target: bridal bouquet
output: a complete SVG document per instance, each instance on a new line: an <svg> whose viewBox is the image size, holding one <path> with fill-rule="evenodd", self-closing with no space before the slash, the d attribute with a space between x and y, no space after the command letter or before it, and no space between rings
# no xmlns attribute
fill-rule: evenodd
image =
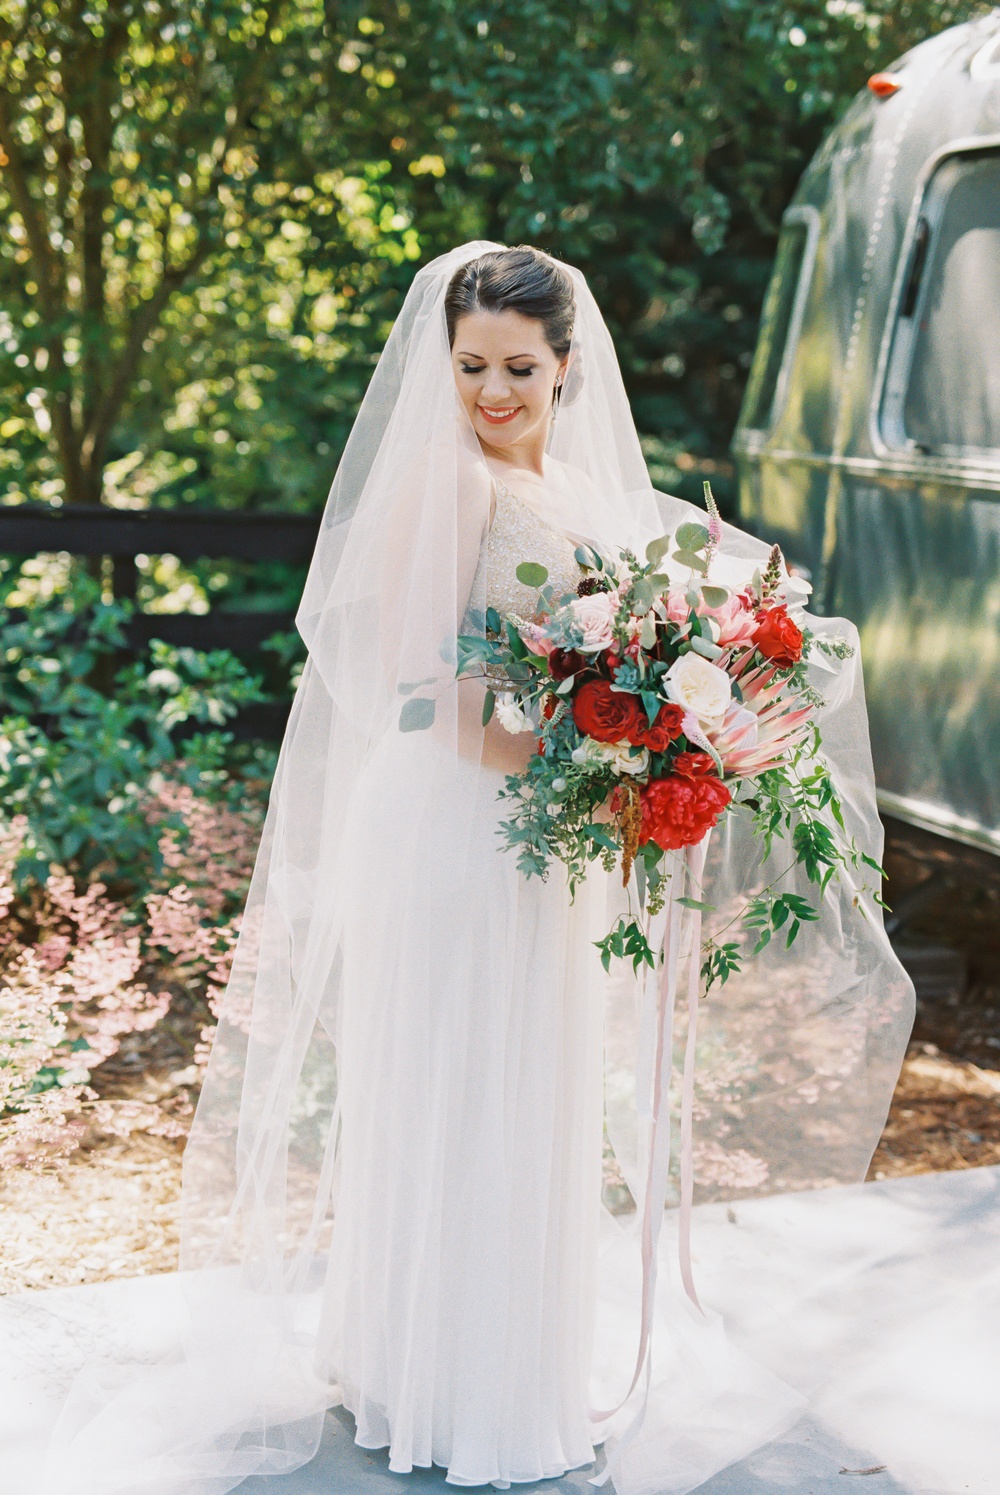
<svg viewBox="0 0 1000 1495"><path fill-rule="evenodd" d="M882 870L843 836L843 816L825 763L814 716L821 699L806 680L806 659L815 647L845 657L851 646L819 639L795 619L797 590L775 546L766 567L738 591L712 580L711 569L722 535L719 512L706 482L707 524L689 523L647 545L644 562L626 549L614 560L581 546L575 554L584 574L575 594L554 596L545 567L527 560L516 569L519 581L539 592L530 618L486 611L484 634L459 638L458 673L486 675L484 723L495 713L506 731L536 733L538 748L524 773L508 776L502 794L512 809L500 832L526 875L544 876L556 859L567 867L571 892L591 861L600 858L609 871L619 863L625 887L634 881L640 909L598 942L606 968L613 956L654 965L647 918L662 909L675 852L699 842L726 814L748 814L767 854L776 838L789 839L793 866L800 862L820 893L840 866L861 861ZM749 902L738 917L758 953L779 929L790 947L802 923L819 916L807 898L777 890L781 876ZM741 967L741 941L717 936L706 943L703 972L708 988ZM698 899L681 899L687 906L708 910Z"/></svg>

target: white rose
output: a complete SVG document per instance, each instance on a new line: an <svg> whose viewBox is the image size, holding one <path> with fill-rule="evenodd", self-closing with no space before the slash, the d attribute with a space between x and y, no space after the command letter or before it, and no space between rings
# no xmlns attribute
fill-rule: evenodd
<svg viewBox="0 0 1000 1495"><path fill-rule="evenodd" d="M619 606L619 600L616 593L599 592L589 596L577 598L570 606L574 621L583 633L583 641L576 647L582 652L597 652L611 645L614 641L612 623Z"/></svg>
<svg viewBox="0 0 1000 1495"><path fill-rule="evenodd" d="M517 702L512 693L506 693L496 697L495 708L495 713L501 725L508 733L515 734L535 730L534 724Z"/></svg>
<svg viewBox="0 0 1000 1495"><path fill-rule="evenodd" d="M649 765L649 753L647 749L636 750L628 742L610 743L601 743L589 738L570 755L578 766L602 767L609 765L616 774L638 775L645 772Z"/></svg>
<svg viewBox="0 0 1000 1495"><path fill-rule="evenodd" d="M679 657L667 672L665 678L668 698L692 714L707 727L720 724L731 700L731 680L725 671L694 652L690 652Z"/></svg>

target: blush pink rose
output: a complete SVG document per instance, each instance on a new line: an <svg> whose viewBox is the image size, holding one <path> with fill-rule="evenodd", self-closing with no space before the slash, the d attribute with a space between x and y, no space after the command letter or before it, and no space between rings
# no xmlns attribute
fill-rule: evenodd
<svg viewBox="0 0 1000 1495"><path fill-rule="evenodd" d="M589 596L577 598L571 605L575 621L582 631L584 640L577 646L584 653L596 653L612 644L614 640L612 623L619 606L617 593L599 592Z"/></svg>

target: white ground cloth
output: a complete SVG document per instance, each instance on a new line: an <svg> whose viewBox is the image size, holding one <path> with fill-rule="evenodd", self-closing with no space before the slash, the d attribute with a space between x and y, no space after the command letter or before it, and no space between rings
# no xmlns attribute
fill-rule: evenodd
<svg viewBox="0 0 1000 1495"><path fill-rule="evenodd" d="M697 1279L703 1300L722 1313L734 1341L753 1340L754 1352L811 1399L810 1421L704 1486L709 1495L818 1495L855 1486L839 1476L841 1461L856 1469L885 1464L886 1472L865 1478L864 1495L998 1495L1000 1458L1000 1166L697 1208L694 1231ZM83 1362L100 1352L157 1356L168 1350L180 1295L176 1275L27 1294L0 1301L0 1495L27 1495L38 1483L45 1440L66 1385ZM384 1458L359 1451L340 1430L311 1467L280 1479L248 1481L254 1495L380 1495L388 1487L403 1490L398 1476L383 1475ZM584 1472L542 1487L545 1491L586 1490ZM444 1488L443 1473L414 1473L413 1488ZM811 1260L814 1270L797 1282L795 1261ZM116 1323L116 1344L107 1344L107 1323ZM768 1308L771 1301L783 1302L781 1319ZM810 1285L815 1279L826 1284L818 1296Z"/></svg>

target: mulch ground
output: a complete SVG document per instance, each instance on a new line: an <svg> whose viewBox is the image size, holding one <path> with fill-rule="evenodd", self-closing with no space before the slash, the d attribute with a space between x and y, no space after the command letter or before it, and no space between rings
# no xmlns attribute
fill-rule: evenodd
<svg viewBox="0 0 1000 1495"><path fill-rule="evenodd" d="M990 862L972 863L951 874L906 925L906 941L959 951L965 968L952 991L919 992L915 1027L884 1131L867 1177L875 1179L1000 1164L1000 863L995 876ZM170 1271L175 1268L182 1143L136 1134L126 1142L95 1139L50 1174L24 1173L7 1178L0 1189L0 1293ZM182 1037L165 1026L148 1053L126 1049L105 1084L110 1095L150 1100L161 1097L183 1055ZM934 869L934 847L898 828L890 832L886 860L889 903L908 897Z"/></svg>

